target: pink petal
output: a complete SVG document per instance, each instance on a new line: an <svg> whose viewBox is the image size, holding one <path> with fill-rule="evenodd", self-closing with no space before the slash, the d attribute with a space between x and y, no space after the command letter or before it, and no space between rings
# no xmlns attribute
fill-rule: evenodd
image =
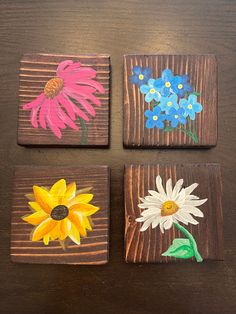
<svg viewBox="0 0 236 314"><path fill-rule="evenodd" d="M23 110L33 109L34 108L40 105L41 105L41 104L43 101L45 97L44 93L41 93L36 99L31 102L26 104L23 106Z"/></svg>
<svg viewBox="0 0 236 314"><path fill-rule="evenodd" d="M70 90L74 93L78 94L79 96L83 96L84 98L88 98L89 95L96 92L96 89L92 87L88 86L85 86L73 84L68 84L70 85L65 85L64 89Z"/></svg>
<svg viewBox="0 0 236 314"><path fill-rule="evenodd" d="M64 96L61 92L57 97L57 99L61 106L64 107L68 114L71 119L74 120L76 119L75 112L73 107L71 103L67 98L66 100Z"/></svg>
<svg viewBox="0 0 236 314"><path fill-rule="evenodd" d="M31 110L31 123L34 128L38 128L38 123L37 118L38 112L40 108L39 106Z"/></svg>
<svg viewBox="0 0 236 314"><path fill-rule="evenodd" d="M66 127L62 120L59 116L59 106L57 101L55 97L54 99L50 101L50 105L48 113L49 118L52 124L60 128L65 129Z"/></svg>
<svg viewBox="0 0 236 314"><path fill-rule="evenodd" d="M57 110L58 118L73 129L78 130L78 126L70 119L62 109L60 109L59 105L56 99L55 100L55 104L57 108Z"/></svg>
<svg viewBox="0 0 236 314"><path fill-rule="evenodd" d="M77 84L85 86L90 86L94 88L100 92L101 94L105 93L105 90L103 86L98 82L94 80L84 79L79 79L81 78L76 79L75 77L70 77L65 83L66 87L69 84L73 85Z"/></svg>
<svg viewBox="0 0 236 314"><path fill-rule="evenodd" d="M64 97L66 102L70 104L76 114L84 120L87 121L89 121L89 119L85 113L80 109L77 106L77 105L72 102L67 95L63 93L63 97Z"/></svg>
<svg viewBox="0 0 236 314"><path fill-rule="evenodd" d="M66 90L64 91L68 94L66 95L74 99L83 106L86 111L93 116L95 116L96 115L95 111L93 107L87 100L73 92L73 90Z"/></svg>
<svg viewBox="0 0 236 314"><path fill-rule="evenodd" d="M76 69L72 72L67 72L64 78L67 80L71 78L74 80L79 79L91 79L96 77L97 71L91 68L87 67L83 67Z"/></svg>
<svg viewBox="0 0 236 314"><path fill-rule="evenodd" d="M79 62L75 62L69 66L64 72L64 74L67 74L79 69L81 67L81 63Z"/></svg>
<svg viewBox="0 0 236 314"><path fill-rule="evenodd" d="M69 65L73 64L73 61L71 60L66 60L61 62L60 62L59 66L58 64L57 73L56 71L57 76L61 76L63 73L66 67L71 66Z"/></svg>
<svg viewBox="0 0 236 314"><path fill-rule="evenodd" d="M48 110L49 104L50 106L49 99L46 98L42 105L40 109L39 116L39 122L42 128L45 129L46 129L46 124L45 117L46 119L46 114Z"/></svg>

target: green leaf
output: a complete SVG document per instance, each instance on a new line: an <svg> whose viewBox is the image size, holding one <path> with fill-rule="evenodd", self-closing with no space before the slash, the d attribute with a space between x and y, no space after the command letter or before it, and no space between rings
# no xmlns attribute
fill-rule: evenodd
<svg viewBox="0 0 236 314"><path fill-rule="evenodd" d="M188 95L191 95L200 96L200 93L196 92L192 92Z"/></svg>
<svg viewBox="0 0 236 314"><path fill-rule="evenodd" d="M173 128L170 126L168 126L164 128L164 132L169 132L173 131Z"/></svg>
<svg viewBox="0 0 236 314"><path fill-rule="evenodd" d="M162 256L170 256L178 258L186 259L190 258L194 256L194 251L190 243L189 239L181 238L176 238L178 239L174 239L171 245L166 252L163 253Z"/></svg>

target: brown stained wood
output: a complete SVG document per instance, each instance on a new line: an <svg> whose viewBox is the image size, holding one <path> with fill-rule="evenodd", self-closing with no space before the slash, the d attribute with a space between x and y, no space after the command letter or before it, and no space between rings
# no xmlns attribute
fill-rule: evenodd
<svg viewBox="0 0 236 314"><path fill-rule="evenodd" d="M20 62L19 85L19 105L18 128L18 143L22 145L39 145L62 146L109 146L109 119L110 97L110 57L104 54L94 55L86 55L82 54L74 55L30 54L24 54ZM101 106L93 106L96 112L96 117L89 116L90 121L86 121L87 133L87 142L83 141L83 134L79 118L76 119L75 124L80 128L77 132L68 127L62 131L62 138L58 139L49 128L45 129L39 127L35 128L31 125L30 118L30 111L22 109L23 105L34 100L43 92L45 84L52 78L56 76L56 70L60 61L68 60L79 61L82 67L90 67L97 71L95 80L102 84L105 90L104 94L95 93L95 95L101 102Z"/></svg>
<svg viewBox="0 0 236 314"><path fill-rule="evenodd" d="M11 231L11 258L13 262L34 263L74 264L100 265L108 262L109 242L109 167L103 166L79 167L30 167L18 166L15 171L14 191L12 208ZM24 194L31 193L33 185L46 186L50 186L63 177L68 183L75 181L78 189L93 186L91 193L95 194L91 203L101 209L91 217L94 224L93 230L88 232L87 237L81 239L81 245L76 245L73 241L68 241L68 246L64 252L59 241L50 241L49 245L45 246L42 241L32 242L30 239L30 233L34 227L21 219L21 217L32 212L28 207L28 201Z"/></svg>
<svg viewBox="0 0 236 314"><path fill-rule="evenodd" d="M150 147L206 147L215 146L217 141L217 70L216 59L214 55L124 55L124 62L124 136L123 140L126 147L137 147L141 148ZM151 109L150 104L144 101L144 96L136 85L130 82L130 78L132 75L132 68L137 65L143 67L148 67L152 69L153 78L161 77L161 72L167 68L171 69L174 75L180 75L187 74L190 78L190 82L193 87L193 90L200 93L198 100L203 106L202 112L196 115L195 126L198 139L198 143L193 142L193 140L184 133L179 130L175 130L171 132L164 132L163 130L156 128L149 129L145 127L146 118L143 113L148 109ZM191 121L191 128L193 128L193 124Z"/></svg>
<svg viewBox="0 0 236 314"><path fill-rule="evenodd" d="M198 245L198 249L204 260L223 260L223 238L222 234L223 230L221 196L221 176L219 164L188 164L170 165L159 164L157 165L127 165L125 168L125 181L124 185L125 201L125 256L126 262L141 263L155 263L157 262L164 263L172 261L180 261L181 259L161 256L161 254L167 250L171 244L174 238L183 237L180 232L173 227L162 234L159 227L152 229L150 226L145 232L140 232L142 223L135 221L140 215L143 210L137 206L140 202L139 197L143 198L149 195L148 190L156 190L156 176L161 175L164 188L168 178L172 178L174 186L178 179L184 178L184 186L188 186L194 183L200 184L192 194L199 196L200 199L208 198L207 202L199 207L204 214L203 218L196 217L200 224L196 225L188 224L187 228L194 237Z"/></svg>

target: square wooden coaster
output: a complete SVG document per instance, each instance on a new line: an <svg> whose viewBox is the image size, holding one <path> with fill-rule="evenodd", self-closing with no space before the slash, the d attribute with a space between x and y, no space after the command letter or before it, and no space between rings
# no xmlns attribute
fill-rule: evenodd
<svg viewBox="0 0 236 314"><path fill-rule="evenodd" d="M159 165L129 165L125 167L125 184L124 188L125 198L125 256L126 262L139 263L158 263L185 260L196 261L201 262L202 260L223 260L223 251L221 189L221 179L220 166L216 164L202 164Z"/></svg>
<svg viewBox="0 0 236 314"><path fill-rule="evenodd" d="M109 188L110 184L109 173L109 168L105 166L77 167L36 167L18 166L15 171L14 191L12 211L11 232L11 258L13 262L32 263L73 264L100 265L108 262L109 242Z"/></svg>
<svg viewBox="0 0 236 314"><path fill-rule="evenodd" d="M78 146L109 146L109 117L110 95L110 57L107 55L78 55L74 56L68 55L36 54L25 54L21 60L20 69L19 102L18 133L18 144L23 145Z"/></svg>
<svg viewBox="0 0 236 314"><path fill-rule="evenodd" d="M129 147L137 147L141 148L150 147L206 147L215 146L217 142L217 65L215 55L124 55L124 146Z"/></svg>

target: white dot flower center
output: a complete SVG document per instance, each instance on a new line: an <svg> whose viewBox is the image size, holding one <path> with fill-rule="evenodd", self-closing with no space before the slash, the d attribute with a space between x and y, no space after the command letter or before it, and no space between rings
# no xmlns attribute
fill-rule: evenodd
<svg viewBox="0 0 236 314"><path fill-rule="evenodd" d="M152 88L151 90L150 88L150 93L153 94L156 92L154 88Z"/></svg>
<svg viewBox="0 0 236 314"><path fill-rule="evenodd" d="M158 116L154 115L153 118L154 121L158 120Z"/></svg>
<svg viewBox="0 0 236 314"><path fill-rule="evenodd" d="M171 85L171 84L169 81L165 83L165 85L168 89Z"/></svg>
<svg viewBox="0 0 236 314"><path fill-rule="evenodd" d="M171 201L168 201L164 202L161 208L161 216L168 216L173 214L177 212L179 208L177 204L173 201L169 200Z"/></svg>
<svg viewBox="0 0 236 314"><path fill-rule="evenodd" d="M192 109L192 105L190 103L188 106L188 109Z"/></svg>
<svg viewBox="0 0 236 314"><path fill-rule="evenodd" d="M144 79L144 75L140 74L139 76L139 80L143 80Z"/></svg>
<svg viewBox="0 0 236 314"><path fill-rule="evenodd" d="M174 119L178 119L179 116L177 115L173 116L176 118Z"/></svg>
<svg viewBox="0 0 236 314"><path fill-rule="evenodd" d="M181 85L180 83L178 86L178 89L182 89L183 87L182 83Z"/></svg>
<svg viewBox="0 0 236 314"><path fill-rule="evenodd" d="M172 106L172 102L170 100L168 103L167 101L167 106L170 107Z"/></svg>

